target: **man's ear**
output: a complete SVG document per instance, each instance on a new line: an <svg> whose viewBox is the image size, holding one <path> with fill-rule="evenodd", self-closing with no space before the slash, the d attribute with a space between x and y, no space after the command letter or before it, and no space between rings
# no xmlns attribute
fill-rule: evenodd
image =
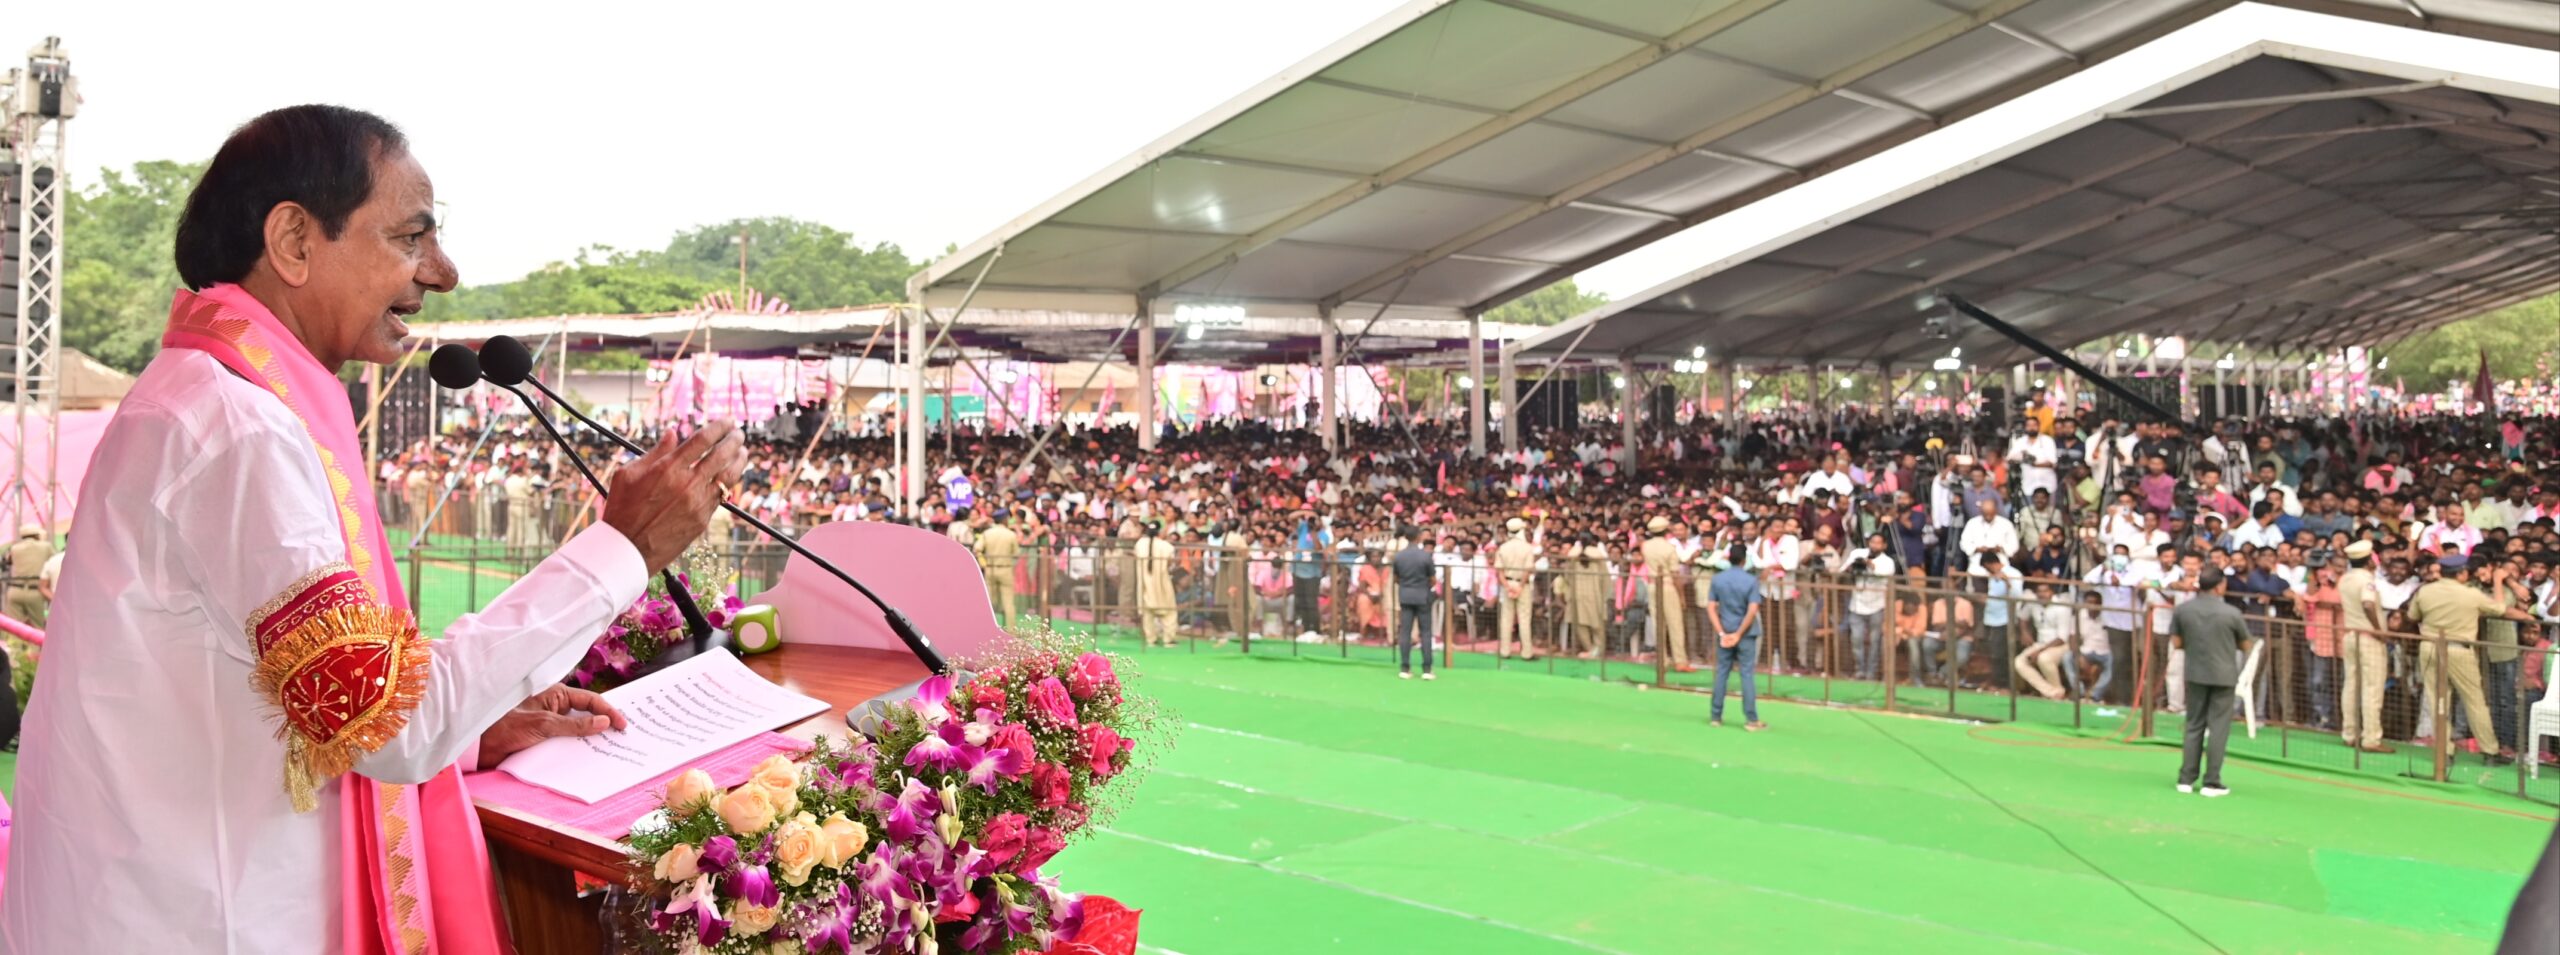
<svg viewBox="0 0 2560 955"><path fill-rule="evenodd" d="M306 284L310 278L313 247L319 240L318 223L306 208L296 202L280 202L270 209L263 225L265 248L264 260L287 286L298 288Z"/></svg>

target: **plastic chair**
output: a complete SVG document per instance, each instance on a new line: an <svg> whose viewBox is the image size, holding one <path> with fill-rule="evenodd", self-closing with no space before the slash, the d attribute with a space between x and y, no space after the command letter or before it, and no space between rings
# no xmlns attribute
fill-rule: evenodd
<svg viewBox="0 0 2560 955"><path fill-rule="evenodd" d="M2260 724L2255 700L2257 679L2268 641L2263 639L2255 642L2247 654L2239 676L2235 692L2245 715L2246 732L2251 739L2256 738Z"/></svg>
<svg viewBox="0 0 2560 955"><path fill-rule="evenodd" d="M2560 649L2544 652L2546 689L2543 697L2529 707L2524 754L2529 776L2538 778L2540 742L2544 735L2560 735Z"/></svg>

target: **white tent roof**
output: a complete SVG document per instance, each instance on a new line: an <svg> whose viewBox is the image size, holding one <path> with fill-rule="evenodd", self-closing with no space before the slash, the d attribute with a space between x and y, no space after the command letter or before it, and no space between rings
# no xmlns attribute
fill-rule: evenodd
<svg viewBox="0 0 2560 955"><path fill-rule="evenodd" d="M1691 357L1702 346L1714 360L1857 363L1930 361L1961 347L1964 362L1997 366L2026 353L1968 319L1953 316L1954 341L1931 339L1923 317L1950 314L1929 297L1949 291L2063 348L2129 331L2303 350L2379 342L2560 288L2560 57L2535 56L2528 81L2462 72L2460 63L2419 65L2267 41L2253 44L2155 86L1990 151L1977 160L1869 197L1841 215L1811 222L1530 337L1515 353L1544 359L1629 357L1656 363Z"/></svg>
<svg viewBox="0 0 2560 955"><path fill-rule="evenodd" d="M2233 5L2224 0L1416 0L926 268L910 281L910 300L947 307L984 272L980 305L1129 314L1140 300L1206 300L1308 311L1376 302L1455 312L1481 310L2044 85ZM2550 0L2273 0L2280 5L2546 47L2560 44L2560 5Z"/></svg>

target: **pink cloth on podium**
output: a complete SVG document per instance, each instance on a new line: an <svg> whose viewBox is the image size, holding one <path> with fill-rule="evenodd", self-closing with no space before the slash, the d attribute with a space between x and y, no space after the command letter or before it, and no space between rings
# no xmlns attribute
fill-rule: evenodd
<svg viewBox="0 0 2560 955"><path fill-rule="evenodd" d="M592 805L522 781L502 771L476 772L465 777L470 794L478 803L524 812L603 838L618 840L629 833L633 821L659 807L659 799L673 779L690 769L704 769L723 788L744 783L756 765L774 754L797 756L811 748L808 742L770 731L728 747L689 765L672 770Z"/></svg>

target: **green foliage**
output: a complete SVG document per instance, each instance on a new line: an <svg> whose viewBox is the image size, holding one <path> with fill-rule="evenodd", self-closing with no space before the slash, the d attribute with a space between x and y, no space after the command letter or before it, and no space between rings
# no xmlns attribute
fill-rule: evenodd
<svg viewBox="0 0 2560 955"><path fill-rule="evenodd" d="M1610 302L1606 295L1580 290L1572 279L1567 278L1486 312L1484 316L1487 320L1506 323L1530 325L1554 325Z"/></svg>
<svg viewBox="0 0 2560 955"><path fill-rule="evenodd" d="M567 263L554 263L515 281L466 287L449 296L431 296L420 320L430 322L576 314L626 314L677 311L694 306L706 293L738 289L738 245L733 241L742 231L751 237L746 250L749 286L801 310L862 305L900 300L906 278L919 267L894 244L882 243L865 249L850 233L820 224L785 218L759 218L699 227L676 235L664 250L627 251L592 245Z"/></svg>
<svg viewBox="0 0 2560 955"><path fill-rule="evenodd" d="M205 164L153 161L136 164L130 171L104 170L93 185L72 188L65 206L63 343L121 371L136 372L156 353L172 295L180 285L171 252L175 227L188 194Z"/></svg>
<svg viewBox="0 0 2560 955"><path fill-rule="evenodd" d="M2439 391L2453 383L2468 384L2476 376L2482 352L2486 353L2492 377L2501 380L2550 376L2560 365L2560 292L2416 335L2381 350L2380 355L2390 362L2389 368L2374 373L2378 381L2387 384L2396 376L2415 392Z"/></svg>

